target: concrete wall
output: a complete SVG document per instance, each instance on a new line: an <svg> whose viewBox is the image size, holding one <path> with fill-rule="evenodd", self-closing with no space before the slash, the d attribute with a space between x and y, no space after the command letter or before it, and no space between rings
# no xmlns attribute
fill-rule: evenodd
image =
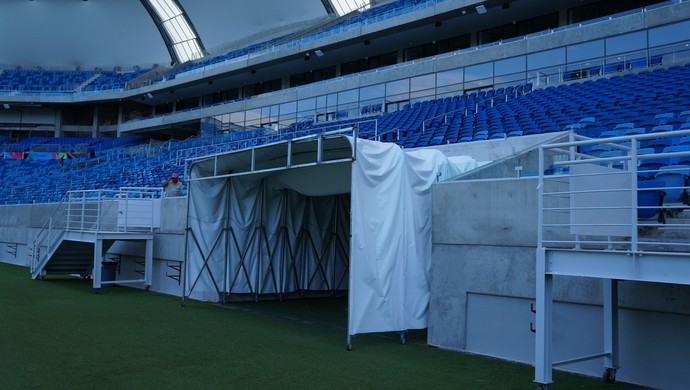
<svg viewBox="0 0 690 390"><path fill-rule="evenodd" d="M521 362L534 363L534 334L529 330L535 315L529 310L535 296L535 258L537 239L537 178L512 178L493 180L473 180L438 183L433 186L433 240L428 342L439 347L488 355ZM678 389L687 387L687 373L685 369L690 363L690 337L686 336L690 322L690 286L629 282L620 282L619 287L621 359L617 378L621 381L636 383L657 388ZM554 357L555 361L603 352L602 287L599 279L556 276L554 280ZM597 376L603 374L603 358L561 367L566 370Z"/></svg>

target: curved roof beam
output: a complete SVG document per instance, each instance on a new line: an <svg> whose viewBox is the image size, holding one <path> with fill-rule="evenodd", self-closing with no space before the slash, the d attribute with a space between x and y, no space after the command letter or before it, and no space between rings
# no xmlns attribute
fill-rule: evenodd
<svg viewBox="0 0 690 390"><path fill-rule="evenodd" d="M185 62L203 57L205 50L203 45L191 21L182 7L178 0L140 0L151 16L160 32L163 39L173 60L173 64L180 64Z"/></svg>
<svg viewBox="0 0 690 390"><path fill-rule="evenodd" d="M366 9L370 7L372 2L369 0L328 0L328 3L330 3L331 7L340 17L356 10L362 10Z"/></svg>

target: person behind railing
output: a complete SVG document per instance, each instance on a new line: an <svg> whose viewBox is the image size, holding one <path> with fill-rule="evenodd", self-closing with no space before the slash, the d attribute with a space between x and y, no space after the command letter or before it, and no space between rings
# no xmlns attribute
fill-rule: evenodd
<svg viewBox="0 0 690 390"><path fill-rule="evenodd" d="M165 197L178 197L182 196L183 183L179 180L179 176L177 173L173 173L170 178L163 182L162 186L164 189Z"/></svg>

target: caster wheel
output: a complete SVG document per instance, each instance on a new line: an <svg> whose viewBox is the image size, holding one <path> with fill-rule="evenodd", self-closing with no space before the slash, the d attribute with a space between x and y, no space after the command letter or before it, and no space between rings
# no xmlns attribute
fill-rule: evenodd
<svg viewBox="0 0 690 390"><path fill-rule="evenodd" d="M351 343L347 343L346 347L347 351L351 351L352 349L352 345Z"/></svg>
<svg viewBox="0 0 690 390"><path fill-rule="evenodd" d="M536 386L536 390L546 390L548 389L548 385L544 384L539 384Z"/></svg>
<svg viewBox="0 0 690 390"><path fill-rule="evenodd" d="M145 286L145 291L148 291L146 292L150 291L150 285L146 285L148 286Z"/></svg>
<svg viewBox="0 0 690 390"><path fill-rule="evenodd" d="M603 376L603 381L606 383L611 383L611 384L616 382L616 369L612 368L607 368L604 373Z"/></svg>
<svg viewBox="0 0 690 390"><path fill-rule="evenodd" d="M94 289L95 294L99 294L100 292L100 288L95 288L97 289Z"/></svg>

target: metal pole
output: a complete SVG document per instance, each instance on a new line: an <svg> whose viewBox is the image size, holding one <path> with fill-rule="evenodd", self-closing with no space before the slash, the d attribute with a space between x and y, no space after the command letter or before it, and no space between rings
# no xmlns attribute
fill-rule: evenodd
<svg viewBox="0 0 690 390"><path fill-rule="evenodd" d="M540 384L547 385L552 382L552 344L552 275L546 274L546 256L545 249L541 247L537 249L536 260L536 311L535 315L536 319L535 356L535 382Z"/></svg>
<svg viewBox="0 0 690 390"><path fill-rule="evenodd" d="M608 382L614 382L616 371L618 367L618 287L618 281L615 279L602 279L603 284L604 334L604 350L607 354L604 361L605 374L604 379Z"/></svg>

